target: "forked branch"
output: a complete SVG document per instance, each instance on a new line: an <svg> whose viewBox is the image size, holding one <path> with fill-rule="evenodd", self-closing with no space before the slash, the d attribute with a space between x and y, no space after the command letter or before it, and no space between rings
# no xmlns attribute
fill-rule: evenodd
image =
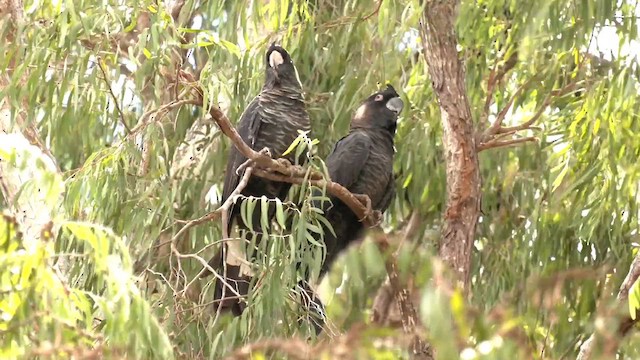
<svg viewBox="0 0 640 360"><path fill-rule="evenodd" d="M562 97L576 90L578 82L571 82L561 89L553 90L546 96L541 105L533 116L528 120L518 125L507 127L503 125L506 115L513 105L516 97L520 95L525 87L532 81L530 80L518 88L502 110L498 114L492 125L488 128L479 136L479 140L476 146L477 151L479 152L487 149L512 146L527 142L535 142L539 140L535 137L530 136L526 137L520 137L504 140L505 136L518 136L518 131L531 130L533 126L556 97Z"/></svg>

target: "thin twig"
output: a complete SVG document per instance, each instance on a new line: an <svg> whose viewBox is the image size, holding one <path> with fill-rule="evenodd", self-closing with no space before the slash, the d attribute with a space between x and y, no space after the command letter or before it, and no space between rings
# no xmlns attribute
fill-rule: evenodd
<svg viewBox="0 0 640 360"><path fill-rule="evenodd" d="M227 212L245 187L254 169L250 167L246 169L246 170L238 185L231 194L220 207L196 219L191 220L177 233L171 238L170 243L174 243L190 229L195 226L218 219L223 213ZM223 239L228 239L228 235L224 236L226 232L226 224L223 224ZM206 269L203 269L202 273Z"/></svg>
<svg viewBox="0 0 640 360"><path fill-rule="evenodd" d="M533 116L528 120L518 125L507 127L501 126L504 120L508 111L511 107L516 97L524 88L526 83L519 87L518 89L510 99L507 104L499 113L495 121L482 135L476 147L478 152L492 148L505 147L523 143L537 141L538 139L534 137L526 137L501 141L500 139L508 135L516 134L519 131L531 129L533 124L537 121L552 102L554 97L561 97L570 93L576 89L578 82L576 81L568 84L560 89L553 90L546 96L541 105Z"/></svg>
<svg viewBox="0 0 640 360"><path fill-rule="evenodd" d="M484 143L482 143L476 147L478 152L489 149L496 148L512 146L520 144L527 142L537 142L539 138L533 137L525 137L523 138L519 138L510 140L498 141L495 140Z"/></svg>
<svg viewBox="0 0 640 360"><path fill-rule="evenodd" d="M379 0L375 9L369 14L362 18L363 21L365 21L369 19L378 13L381 7L383 0Z"/></svg>
<svg viewBox="0 0 640 360"><path fill-rule="evenodd" d="M109 76L108 76L101 57L98 57L97 60L98 65L103 75L104 80L113 99L116 108L119 114L120 120L125 129L126 129L128 134L131 134L131 130L127 124L125 120L124 115L120 106L117 98L110 83Z"/></svg>
<svg viewBox="0 0 640 360"><path fill-rule="evenodd" d="M169 103L163 105L156 109L151 110L144 113L140 118L137 125L131 130L132 135L139 131L149 123L149 119L155 120L161 118L164 114L169 112L176 108L180 107L184 105L201 105L201 101L194 99L182 99L178 100L175 100Z"/></svg>
<svg viewBox="0 0 640 360"><path fill-rule="evenodd" d="M498 64L495 65L489 76L487 83L487 95L482 118L484 122L488 117L489 110L493 102L493 95L495 90L501 81L504 77L510 70L514 68L517 63L517 53L513 53L509 59L505 61L504 66L498 69Z"/></svg>
<svg viewBox="0 0 640 360"><path fill-rule="evenodd" d="M224 284L225 287L230 289L233 294L239 297L243 297L228 283L224 277L220 275L201 257L197 255L193 254L183 254L178 251L174 243L171 243L172 251L178 258L187 258L194 259L201 263L204 268L212 272L215 277ZM180 294L185 294L190 285L194 283L198 278L197 276L178 293Z"/></svg>
<svg viewBox="0 0 640 360"><path fill-rule="evenodd" d="M508 112L511 108L517 96L533 81L534 77L532 77L520 86L518 88L510 98L506 105L504 107L498 114L495 120L489 128L485 131L483 135L483 139L488 139L493 135L499 133L500 129L502 128L502 124Z"/></svg>
<svg viewBox="0 0 640 360"><path fill-rule="evenodd" d="M237 197L238 197L247 185L253 171L253 167L247 167L241 179L236 187L221 207L222 211L222 231L224 239L229 237L228 230L228 216L229 210ZM208 275L212 271L204 267L194 279L194 280ZM223 278L227 279L228 269L226 259L222 259L223 267ZM222 289L221 299L226 300L226 290L228 286L225 279L225 285ZM217 309L214 324L219 318L222 310L222 306L218 306ZM223 248L219 250L228 249L227 244L222 244ZM230 251L226 251L226 256L230 256ZM236 295L235 289L231 288Z"/></svg>
<svg viewBox="0 0 640 360"><path fill-rule="evenodd" d="M214 220L221 216L222 207L210 212L196 219L190 221L172 237L169 243L172 243L176 241L190 229L195 226L199 225L203 223L209 222Z"/></svg>

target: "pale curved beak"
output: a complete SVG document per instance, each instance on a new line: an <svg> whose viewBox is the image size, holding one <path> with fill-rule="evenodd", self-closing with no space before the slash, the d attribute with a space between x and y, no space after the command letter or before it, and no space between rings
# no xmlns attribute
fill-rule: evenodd
<svg viewBox="0 0 640 360"><path fill-rule="evenodd" d="M398 97L394 97L387 102L386 107L397 115L399 115L402 110L404 106L404 104L402 100Z"/></svg>

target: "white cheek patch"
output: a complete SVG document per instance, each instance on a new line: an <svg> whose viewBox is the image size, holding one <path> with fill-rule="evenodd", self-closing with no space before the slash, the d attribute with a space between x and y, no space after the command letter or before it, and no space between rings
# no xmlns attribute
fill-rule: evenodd
<svg viewBox="0 0 640 360"><path fill-rule="evenodd" d="M275 67L284 63L284 60L282 54L276 50L275 50L273 51L272 51L269 57L269 63L270 67L275 68Z"/></svg>
<svg viewBox="0 0 640 360"><path fill-rule="evenodd" d="M365 116L366 110L366 105L361 105L356 111L354 116L354 120L358 120L363 118Z"/></svg>

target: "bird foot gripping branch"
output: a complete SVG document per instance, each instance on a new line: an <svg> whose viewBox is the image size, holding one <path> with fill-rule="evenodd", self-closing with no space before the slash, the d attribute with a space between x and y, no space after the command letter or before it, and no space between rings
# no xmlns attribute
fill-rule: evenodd
<svg viewBox="0 0 640 360"><path fill-rule="evenodd" d="M373 210L371 201L369 196L365 194L354 194L354 196L365 208L364 218L359 219L360 222L366 222L369 227L374 227L380 224L382 219L382 213L378 210Z"/></svg>
<svg viewBox="0 0 640 360"><path fill-rule="evenodd" d="M245 162L238 166L238 167L235 171L236 175L238 176L247 168L251 166L252 168L255 164L257 162L253 159L249 158ZM266 147L256 153L265 156L272 157L270 149Z"/></svg>
<svg viewBox="0 0 640 360"><path fill-rule="evenodd" d="M284 167L289 168L294 167L294 165L288 160L284 158L280 158L276 160L278 163Z"/></svg>
<svg viewBox="0 0 640 360"><path fill-rule="evenodd" d="M258 153L269 157L272 158L272 154L269 148L267 147L265 147L258 152Z"/></svg>

